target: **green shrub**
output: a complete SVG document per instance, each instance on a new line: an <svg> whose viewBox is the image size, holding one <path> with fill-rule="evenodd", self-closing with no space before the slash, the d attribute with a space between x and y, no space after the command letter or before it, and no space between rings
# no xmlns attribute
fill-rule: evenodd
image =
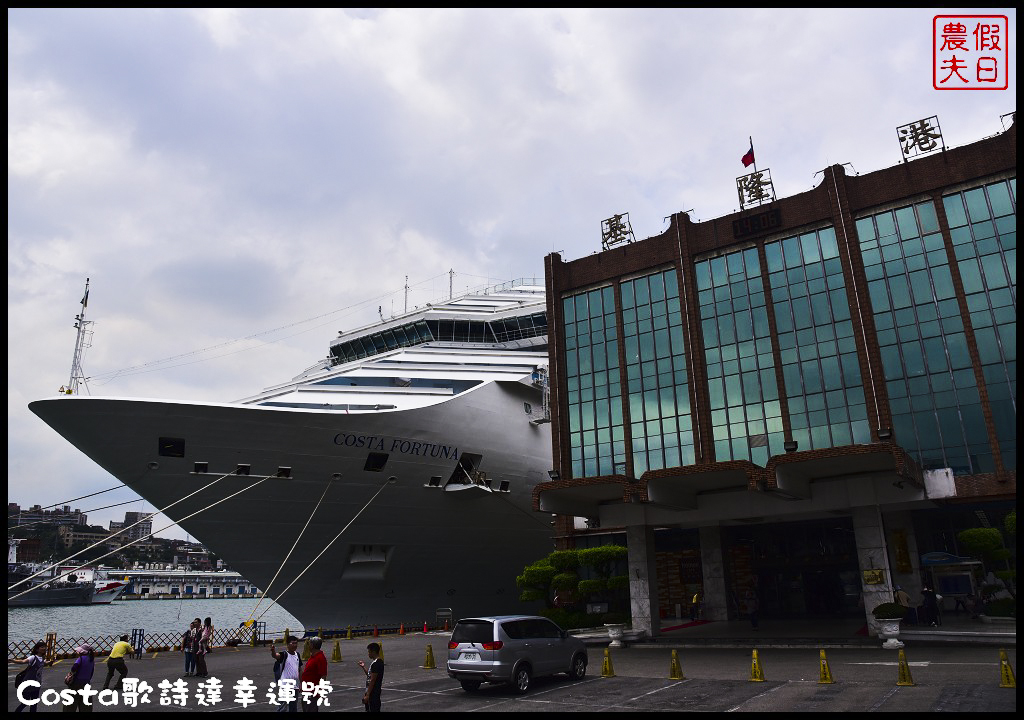
<svg viewBox="0 0 1024 720"><path fill-rule="evenodd" d="M517 576L516 581L518 587L537 585L546 585L550 583L556 572L555 568L543 560L541 560L525 567L522 575Z"/></svg>
<svg viewBox="0 0 1024 720"><path fill-rule="evenodd" d="M1015 598L1001 598L1003 599L991 600L985 604L985 615L995 617L1016 617L1016 602Z"/></svg>
<svg viewBox="0 0 1024 720"><path fill-rule="evenodd" d="M607 586L609 590L618 590L628 588L629 580L628 575L619 575L610 577L607 582Z"/></svg>
<svg viewBox="0 0 1024 720"><path fill-rule="evenodd" d="M533 588L526 588L521 591L519 598L520 601L525 602L545 601L547 597L546 593L539 589Z"/></svg>
<svg viewBox="0 0 1024 720"><path fill-rule="evenodd" d="M573 570L579 567L580 563L579 550L559 550L551 553L545 560L559 572L565 572Z"/></svg>
<svg viewBox="0 0 1024 720"><path fill-rule="evenodd" d="M579 563L584 566L592 568L600 574L606 577L611 573L614 563L619 560L627 557L628 553L627 548L617 545L606 545L579 550Z"/></svg>
<svg viewBox="0 0 1024 720"><path fill-rule="evenodd" d="M563 629L568 630L590 627L594 627L597 623L593 623L588 615L582 611L563 608L546 608L540 611L540 615L546 617L554 622Z"/></svg>
<svg viewBox="0 0 1024 720"><path fill-rule="evenodd" d="M600 594L606 589L606 580L598 578L596 579L592 579L580 580L578 584L578 588L580 595Z"/></svg>
<svg viewBox="0 0 1024 720"><path fill-rule="evenodd" d="M579 577L573 572L563 572L554 576L551 581L551 586L557 590L575 590L579 581Z"/></svg>

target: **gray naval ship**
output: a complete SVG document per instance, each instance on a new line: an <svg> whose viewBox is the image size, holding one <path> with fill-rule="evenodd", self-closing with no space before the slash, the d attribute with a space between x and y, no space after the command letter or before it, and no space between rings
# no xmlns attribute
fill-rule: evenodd
<svg viewBox="0 0 1024 720"><path fill-rule="evenodd" d="M29 408L68 441L159 509L176 522L291 613L308 629L433 621L437 608L451 608L454 616L523 612L514 579L524 566L552 550L550 515L532 511L532 490L552 466L547 407L547 330L544 289L539 281L517 281L416 310L336 337L328 357L287 382L231 404L67 395L31 402Z"/></svg>

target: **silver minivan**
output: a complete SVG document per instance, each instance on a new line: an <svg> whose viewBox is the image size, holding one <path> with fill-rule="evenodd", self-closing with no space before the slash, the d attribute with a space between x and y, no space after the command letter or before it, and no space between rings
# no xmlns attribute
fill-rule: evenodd
<svg viewBox="0 0 1024 720"><path fill-rule="evenodd" d="M458 680L466 692L474 692L484 683L509 683L517 694L526 693L534 677L566 673L575 681L585 677L588 660L586 648L582 640L569 634L549 619L537 616L513 615L460 619L455 626L448 647L447 671L451 678Z"/></svg>

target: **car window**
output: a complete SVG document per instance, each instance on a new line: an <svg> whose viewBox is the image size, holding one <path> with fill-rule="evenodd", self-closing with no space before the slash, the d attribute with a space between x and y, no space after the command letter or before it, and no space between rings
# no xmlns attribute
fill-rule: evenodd
<svg viewBox="0 0 1024 720"><path fill-rule="evenodd" d="M501 624L502 629L509 638L515 640L520 640L528 637L528 621L509 621Z"/></svg>
<svg viewBox="0 0 1024 720"><path fill-rule="evenodd" d="M525 637L530 638L556 638L560 637L560 629L548 620L539 618L523 621L526 626L525 631Z"/></svg>
<svg viewBox="0 0 1024 720"><path fill-rule="evenodd" d="M537 637L548 638L561 638L561 629L555 624L549 620L545 619L536 620L537 627L535 631L537 633Z"/></svg>
<svg viewBox="0 0 1024 720"><path fill-rule="evenodd" d="M494 640L492 623L488 621L459 621L454 628L451 638L453 642L464 643L476 643L491 642Z"/></svg>

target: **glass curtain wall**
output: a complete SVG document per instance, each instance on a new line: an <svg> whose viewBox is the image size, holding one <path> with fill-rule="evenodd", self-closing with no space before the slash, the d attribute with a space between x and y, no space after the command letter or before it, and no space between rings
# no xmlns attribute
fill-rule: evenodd
<svg viewBox="0 0 1024 720"><path fill-rule="evenodd" d="M764 245L793 438L802 450L871 442L870 432L847 295L834 228L830 227Z"/></svg>
<svg viewBox="0 0 1024 720"><path fill-rule="evenodd" d="M943 201L978 349L1003 463L1007 469L1016 469L1016 274L1015 257L1016 216L1016 181L1011 179L944 196ZM980 431L971 443L971 452L986 453Z"/></svg>
<svg viewBox="0 0 1024 720"><path fill-rule="evenodd" d="M774 366L762 274L757 249L752 247L697 262L695 268L706 363L715 455L716 461L747 460L764 466L770 456L784 452L782 417Z"/></svg>
<svg viewBox="0 0 1024 720"><path fill-rule="evenodd" d="M859 218L856 223L892 415L894 440L909 451L924 469L950 467L956 475L991 471L993 467L984 418L944 245L933 204L929 201Z"/></svg>
<svg viewBox="0 0 1024 720"><path fill-rule="evenodd" d="M563 307L568 419L572 476L577 478L613 474L625 470L625 431L623 418L614 295L613 287L603 287L564 298Z"/></svg>
<svg viewBox="0 0 1024 720"><path fill-rule="evenodd" d="M670 270L624 281L620 285L623 319L623 332L630 413L634 477L640 477L645 471L693 464L695 459L691 412L678 284L676 270Z"/></svg>

